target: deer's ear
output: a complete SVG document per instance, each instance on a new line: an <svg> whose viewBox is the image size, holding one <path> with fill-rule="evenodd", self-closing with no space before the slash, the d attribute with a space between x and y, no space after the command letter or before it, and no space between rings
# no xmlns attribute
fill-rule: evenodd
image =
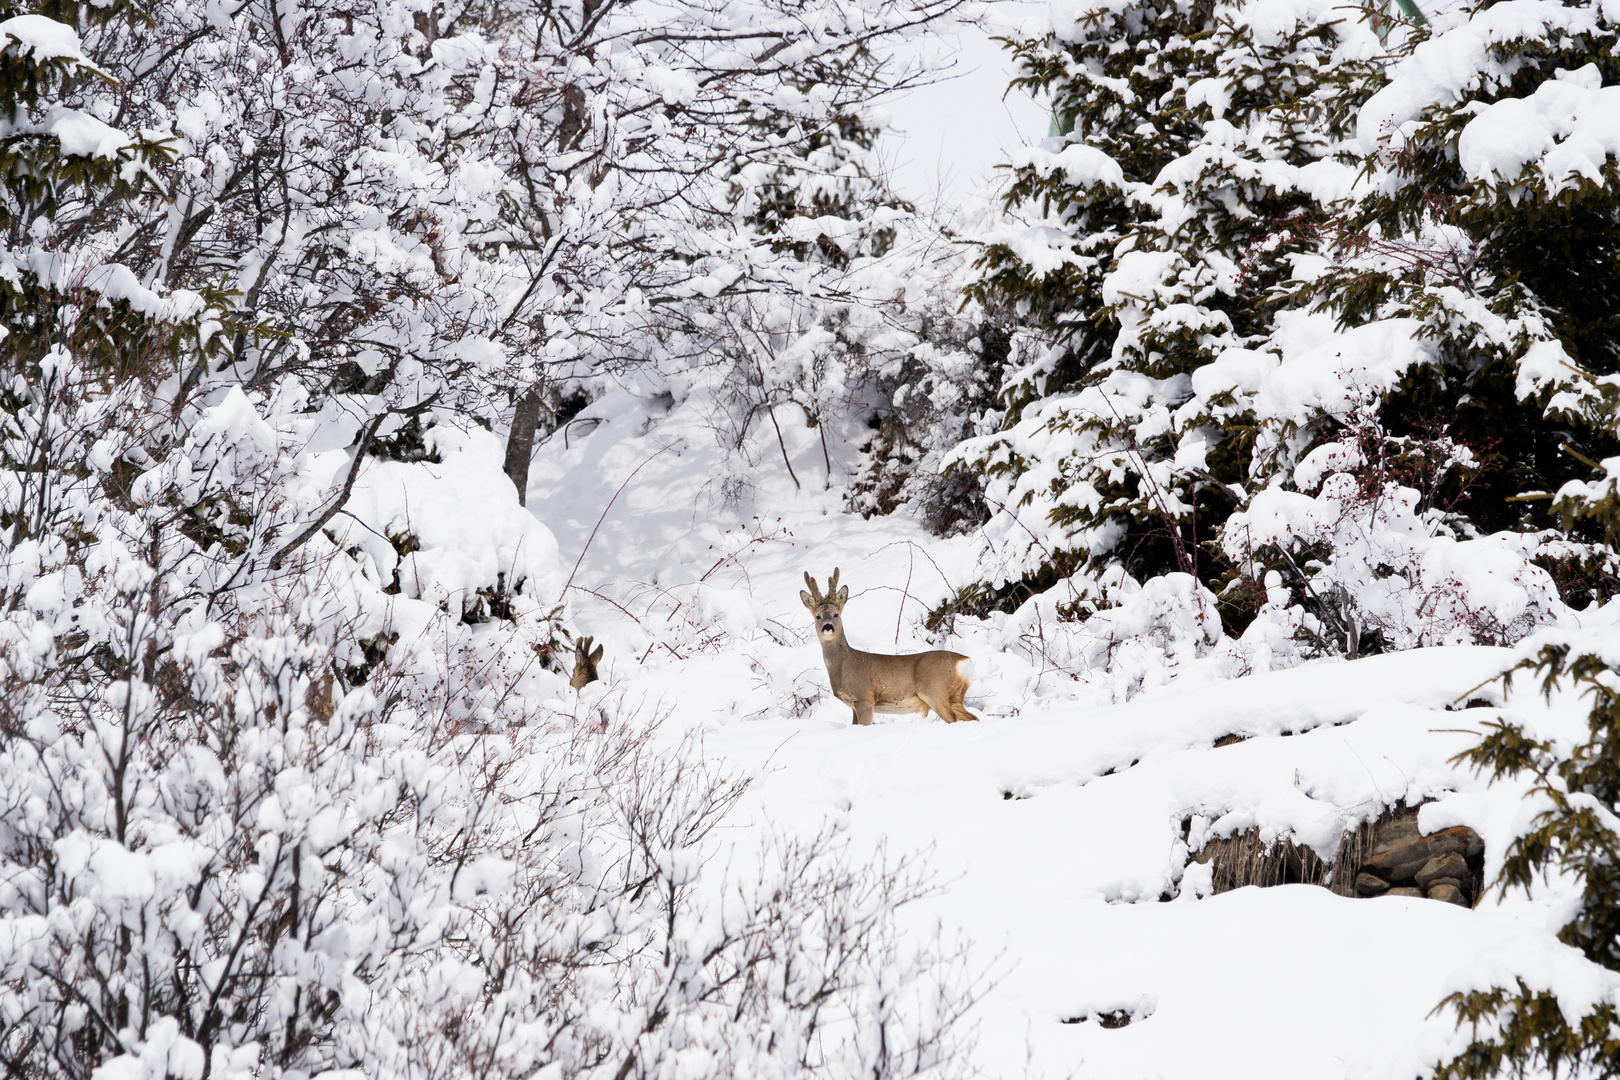
<svg viewBox="0 0 1620 1080"><path fill-rule="evenodd" d="M849 591L847 586L843 586L839 590L836 597L836 601L840 608L844 606L849 597Z"/></svg>
<svg viewBox="0 0 1620 1080"><path fill-rule="evenodd" d="M600 662L604 654L604 646L598 644L589 658L593 664Z"/></svg>
<svg viewBox="0 0 1620 1080"><path fill-rule="evenodd" d="M812 597L808 592L801 590L799 595L802 602L807 609L814 611L815 605Z"/></svg>

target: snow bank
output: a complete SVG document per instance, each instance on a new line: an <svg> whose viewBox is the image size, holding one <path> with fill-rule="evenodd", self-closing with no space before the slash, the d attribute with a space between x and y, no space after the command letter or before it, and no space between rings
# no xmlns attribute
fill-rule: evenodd
<svg viewBox="0 0 1620 1080"><path fill-rule="evenodd" d="M441 423L426 430L424 441L442 460L411 462L374 460L361 469L344 515L334 520L333 533L339 546L357 548L369 558L381 583L395 583L404 597L428 600L456 615L473 607L480 591L504 590L520 614L542 614L557 603L564 580L556 540L549 529L518 504L516 491L502 470L502 443L496 436L477 428L465 431ZM347 468L348 454L340 454L343 469Z"/></svg>

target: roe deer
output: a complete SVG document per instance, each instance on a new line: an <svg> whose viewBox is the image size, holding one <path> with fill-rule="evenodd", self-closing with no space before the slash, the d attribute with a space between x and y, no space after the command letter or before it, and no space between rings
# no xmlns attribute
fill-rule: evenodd
<svg viewBox="0 0 1620 1080"><path fill-rule="evenodd" d="M801 600L813 615L834 696L853 708L855 725L871 725L873 712L929 714L931 709L947 722L979 719L963 706L973 675L972 659L946 649L903 655L874 654L853 649L846 640L841 615L848 598L848 587L838 588L839 570L835 568L824 596L808 573L804 576L810 591L800 593Z"/></svg>
<svg viewBox="0 0 1620 1080"><path fill-rule="evenodd" d="M594 640L593 636L586 636L576 641L575 648L575 662L570 684L576 691L582 690L589 682L598 681L597 664L602 660L604 649L600 644L591 653L591 646Z"/></svg>

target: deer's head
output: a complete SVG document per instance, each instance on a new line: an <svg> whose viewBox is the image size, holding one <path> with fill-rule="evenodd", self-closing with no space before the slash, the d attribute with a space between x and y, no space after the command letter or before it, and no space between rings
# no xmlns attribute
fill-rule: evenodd
<svg viewBox="0 0 1620 1080"><path fill-rule="evenodd" d="M849 595L847 586L838 588L839 570L835 568L824 595L819 589L815 581L807 572L804 576L809 591L800 593L801 600L812 614L818 638L825 644L841 639L843 635L841 613Z"/></svg>
<svg viewBox="0 0 1620 1080"><path fill-rule="evenodd" d="M591 648L594 639L590 636L585 636L575 642L575 662L571 682L572 689L580 690L589 683L598 680L597 665L603 658L604 646L598 645L592 653Z"/></svg>

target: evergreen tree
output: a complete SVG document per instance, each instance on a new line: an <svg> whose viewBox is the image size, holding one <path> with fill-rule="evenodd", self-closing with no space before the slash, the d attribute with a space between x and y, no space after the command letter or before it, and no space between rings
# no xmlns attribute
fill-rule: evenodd
<svg viewBox="0 0 1620 1080"><path fill-rule="evenodd" d="M991 526L1001 543L1000 579L1038 587L1056 577L1118 561L1140 578L1178 569L1213 581L1221 575L1198 553L1243 496L1254 448L1250 410L1234 400L1197 400L1193 376L1227 350L1256 347L1271 329L1270 291L1292 273L1291 257L1309 242L1279 232L1277 223L1308 213L1315 203L1312 172L1349 133L1352 117L1331 91L1336 81L1366 68L1378 42L1354 13L1329 4L1293 8L1209 2L1166 4L1152 1L1090 9L1073 25L1012 43L1024 73L1018 84L1048 96L1070 131L1015 160L1007 207L1025 214L1025 223L986 238L973 296L1010 308L1034 324L1005 390L1007 432L966 445L957 465L983 473L1006 521Z"/></svg>
<svg viewBox="0 0 1620 1080"><path fill-rule="evenodd" d="M1259 426L1250 505L1228 520L1222 544L1228 559L1281 578L1345 651L1447 641L1507 642L1554 618L1561 605L1582 606L1614 594L1615 557L1601 527L1552 509L1554 493L1616 447L1611 409L1615 367L1613 221L1617 210L1615 146L1593 135L1593 117L1612 105L1614 27L1597 4L1540 9L1529 19L1492 5L1449 15L1441 32L1410 25L1388 38L1394 61L1385 80L1341 81L1335 96L1355 106L1357 178L1293 227L1319 244L1304 273L1276 287L1271 302L1335 320L1333 336L1274 333L1268 343L1288 367L1307 374L1330 347L1353 404L1300 401L1276 408L1278 381L1238 392L1253 405L1273 396ZM1498 604L1460 565L1487 557L1513 582L1514 601ZM1281 493L1321 488L1307 503ZM1209 375L1206 386L1231 385L1232 377Z"/></svg>
<svg viewBox="0 0 1620 1080"><path fill-rule="evenodd" d="M1620 280L1616 148L1588 141L1593 107L1611 100L1620 69L1614 57L1617 27L1597 4L1578 4L1522 22L1485 4L1439 36L1411 36L1385 87L1361 109L1358 141L1366 175L1325 225L1332 268L1296 292L1324 305L1350 327L1409 317L1425 347L1425 363L1413 365L1379 403L1382 419L1393 435L1416 435L1425 419L1443 418L1447 434L1482 457L1461 513L1481 532L1544 529L1559 523L1550 509L1551 494L1618 448L1606 406L1608 378L1620 370ZM1606 582L1567 581L1577 599L1593 586L1606 596ZM1577 535L1596 541L1602 534L1577 523Z"/></svg>
<svg viewBox="0 0 1620 1080"><path fill-rule="evenodd" d="M38 367L46 355L65 348L94 367L108 385L146 373L135 368L156 349L175 358L213 338L222 324L206 321L229 297L217 288L165 297L147 289L117 261L132 223L166 202L165 177L175 155L171 143L145 132L132 137L102 121L115 110L107 91L117 83L82 54L76 25L104 25L142 17L128 3L86 4L53 1L41 14L10 4L0 5L0 220L0 350L7 372L31 384L44 377ZM8 393L30 395L8 380Z"/></svg>
<svg viewBox="0 0 1620 1080"><path fill-rule="evenodd" d="M1498 881L1501 889L1533 889L1549 875L1566 874L1582 886L1579 901L1567 909L1557 936L1593 962L1620 972L1620 790L1620 689L1614 682L1620 656L1612 630L1557 633L1504 676L1507 687L1520 672L1530 673L1549 702L1555 694L1590 703L1584 739L1541 737L1509 719L1487 723L1485 736L1460 758L1494 780L1530 774L1537 780L1531 792L1550 804L1506 850ZM1480 1080L1540 1067L1555 1076L1562 1070L1601 1076L1620 1074L1620 1043L1613 1037L1620 1015L1611 1001L1561 1001L1555 987L1534 986L1520 977L1513 986L1453 993L1443 1003L1473 1035L1466 1049L1437 1068L1437 1080ZM1568 525L1580 520L1611 538L1620 530L1620 457L1611 457L1561 488L1552 508ZM1611 433L1620 431L1620 413L1610 401Z"/></svg>
<svg viewBox="0 0 1620 1080"><path fill-rule="evenodd" d="M1179 569L1218 589L1229 628L1242 630L1258 611L1287 622L1311 648L1351 653L1441 641L1507 641L1550 619L1560 604L1583 604L1612 592L1614 554L1589 524L1564 534L1549 507L1555 489L1615 447L1605 410L1614 371L1614 152L1590 119L1606 108L1614 31L1595 5L1560 8L1536 22L1493 7L1450 15L1442 33L1415 18L1251 0L1243 4L1139 5L1089 11L1075 26L1015 44L1030 86L1045 90L1074 130L1016 161L1009 205L1026 211L1026 224L986 238L976 292L1027 313L1041 332L1026 336L1004 394L1007 429L959 448L955 466L985 476L993 505L988 601L1117 562L1137 578ZM1488 558L1516 583L1513 601L1500 604L1454 563Z"/></svg>
<svg viewBox="0 0 1620 1080"><path fill-rule="evenodd" d="M14 480L0 506L0 522L14 559L31 550L3 587L18 590L71 560L80 543L92 541L93 505L128 480L114 464L120 453L157 454L178 435L161 422L139 426L124 410L217 352L224 339L231 295L221 287L158 293L147 288L118 259L135 223L165 203L174 152L169 142L146 134L131 136L97 118L113 112L109 93L117 84L82 53L76 25L97 26L142 17L130 4L51 3L44 14L0 6L0 157L0 464ZM57 473L62 455L86 454L99 445L94 469L87 460L66 476ZM186 403L171 383L166 404L176 414ZM78 524L67 528L62 512Z"/></svg>
<svg viewBox="0 0 1620 1080"><path fill-rule="evenodd" d="M1573 875L1583 885L1579 901L1557 933L1560 940L1611 971L1620 971L1620 818L1620 692L1613 683L1617 655L1612 643L1588 639L1550 643L1513 670L1532 672L1549 698L1557 691L1591 699L1586 741L1577 743L1533 737L1521 725L1503 720L1486 725L1488 733L1465 757L1475 768L1498 779L1530 772L1540 780L1532 790L1553 804L1506 851L1499 881L1502 888L1532 889L1546 872ZM1613 1076L1620 1072L1620 1042L1613 1037L1620 1017L1612 1001L1561 1001L1557 991L1519 978L1513 986L1454 993L1443 1002L1474 1035L1466 1049L1436 1069L1437 1080L1482 1080L1506 1074L1522 1076L1533 1066L1555 1076L1566 1069L1573 1075Z"/></svg>

